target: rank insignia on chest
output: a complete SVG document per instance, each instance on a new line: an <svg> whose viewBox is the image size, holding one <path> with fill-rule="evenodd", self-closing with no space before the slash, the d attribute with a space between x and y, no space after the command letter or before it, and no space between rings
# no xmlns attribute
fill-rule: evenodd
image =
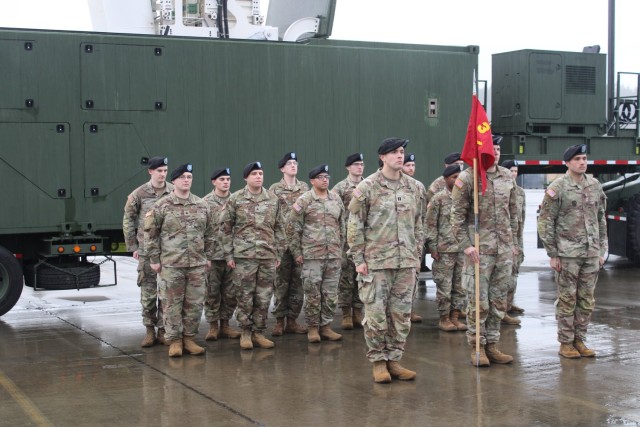
<svg viewBox="0 0 640 427"><path fill-rule="evenodd" d="M458 188L462 189L462 188L464 185L463 181L459 179L456 179L455 184Z"/></svg>
<svg viewBox="0 0 640 427"><path fill-rule="evenodd" d="M399 202L403 200L402 199L399 195L397 198L398 203Z"/></svg>

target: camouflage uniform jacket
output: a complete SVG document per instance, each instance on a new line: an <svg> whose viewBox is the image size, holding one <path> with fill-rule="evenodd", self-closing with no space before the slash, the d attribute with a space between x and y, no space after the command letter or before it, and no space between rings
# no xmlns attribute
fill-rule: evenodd
<svg viewBox="0 0 640 427"><path fill-rule="evenodd" d="M167 181L162 194L158 196L152 186L151 182L147 182L136 189L129 195L124 208L123 229L127 251L131 252L138 251L140 255L144 256L144 219L146 214L153 206L157 201L173 191L173 185Z"/></svg>
<svg viewBox="0 0 640 427"><path fill-rule="evenodd" d="M604 256L608 247L605 212L606 204L606 197L599 182L593 178L585 175L582 183L576 183L568 173L553 182L548 188L543 199L538 220L538 232L549 257L591 257Z"/></svg>
<svg viewBox="0 0 640 427"><path fill-rule="evenodd" d="M494 255L511 251L517 240L517 234L518 218L515 182L509 170L497 165L497 171L493 173L487 173L487 187L485 195L479 194L479 220L480 254ZM474 239L473 175L473 168L469 168L461 172L453 187L452 194L452 209L450 222L452 227L452 231L462 251L472 246ZM481 188L480 181L477 187Z"/></svg>
<svg viewBox="0 0 640 427"><path fill-rule="evenodd" d="M236 258L267 259L280 259L283 254L282 249L287 243L277 244L286 240L284 232L284 224L282 202L274 193L263 188L260 194L253 195L246 187L230 195L222 215L222 240L225 258L228 262Z"/></svg>
<svg viewBox="0 0 640 427"><path fill-rule="evenodd" d="M518 210L518 214L517 245L521 252L523 251L523 238L524 224L526 213L526 197L524 189L516 185L516 201Z"/></svg>
<svg viewBox="0 0 640 427"><path fill-rule="evenodd" d="M446 188L446 185L445 180L443 176L440 176L431 183L426 193L426 203L428 204L435 195Z"/></svg>
<svg viewBox="0 0 640 427"><path fill-rule="evenodd" d="M461 251L457 241L454 236L451 228L450 219L452 204L452 194L450 190L446 188L434 195L428 205L425 232L425 238L429 253L456 253Z"/></svg>
<svg viewBox="0 0 640 427"><path fill-rule="evenodd" d="M166 197L157 202L152 209L146 214L144 225L147 254L152 264L159 264L169 267L194 267L206 265L207 261L211 259L216 243L216 228L208 204L198 197L192 194L186 199L180 199L173 192Z"/></svg>
<svg viewBox="0 0 640 427"><path fill-rule="evenodd" d="M290 250L294 258L302 255L304 259L341 259L346 235L345 210L342 202L336 193L329 191L326 199L321 198L311 189L298 198L292 207L287 221L286 232Z"/></svg>
<svg viewBox="0 0 640 427"><path fill-rule="evenodd" d="M214 190L205 196L203 200L207 202L211 210L214 226L216 231L218 243L222 241L222 235L221 228L223 209L230 196L224 197L225 198L216 195ZM224 260L224 253L221 242L216 246L216 247L211 259L212 260Z"/></svg>
<svg viewBox="0 0 640 427"><path fill-rule="evenodd" d="M396 182L389 182L379 169L360 183L354 191L349 207L350 212L347 236L350 254L356 266L366 262L369 269L393 269L417 267L422 253L423 237L422 202L417 181L401 173L401 178Z"/></svg>
<svg viewBox="0 0 640 427"><path fill-rule="evenodd" d="M289 186L285 181L283 176L281 180L273 184L269 187L269 191L273 192L281 201L282 216L286 222L286 220L290 211L291 207L298 198L304 193L309 190L308 184L297 179L293 186ZM286 249L286 241L278 241L283 256Z"/></svg>
<svg viewBox="0 0 640 427"><path fill-rule="evenodd" d="M353 192L359 183L360 182L354 182L349 179L349 175L346 178L335 185L332 190L335 193L340 197L345 208L348 207L351 201ZM345 222L348 221L349 213L347 208Z"/></svg>

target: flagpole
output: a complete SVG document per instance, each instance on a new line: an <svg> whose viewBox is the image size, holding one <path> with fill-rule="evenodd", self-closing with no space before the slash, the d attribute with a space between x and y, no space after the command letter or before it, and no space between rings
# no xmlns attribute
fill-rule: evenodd
<svg viewBox="0 0 640 427"><path fill-rule="evenodd" d="M479 262L474 263L475 291L475 339L476 365L478 368L480 359L480 271ZM478 180L478 157L474 156L473 162L474 196L474 244L478 259L480 254L479 245L479 215ZM476 76L476 71L474 68L473 75L473 94L476 95L478 88L478 82Z"/></svg>

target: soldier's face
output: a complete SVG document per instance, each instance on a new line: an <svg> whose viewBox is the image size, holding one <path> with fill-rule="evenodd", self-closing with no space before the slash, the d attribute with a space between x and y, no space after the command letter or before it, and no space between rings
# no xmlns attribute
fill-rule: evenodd
<svg viewBox="0 0 640 427"><path fill-rule="evenodd" d="M448 189L451 190L452 190L454 184L460 173L458 172L456 172L448 177L444 177L445 183Z"/></svg>
<svg viewBox="0 0 640 427"><path fill-rule="evenodd" d="M297 174L298 168L298 164L296 160L288 160L285 164L283 168L280 169L283 174L288 176L295 177Z"/></svg>
<svg viewBox="0 0 640 427"><path fill-rule="evenodd" d="M498 165L499 164L500 156L501 149L499 145L495 145L493 146L495 159L494 165Z"/></svg>
<svg viewBox="0 0 640 427"><path fill-rule="evenodd" d="M152 185L156 187L160 187L164 185L167 176L168 170L168 166L162 166L155 169L150 169L148 170L151 177Z"/></svg>
<svg viewBox="0 0 640 427"><path fill-rule="evenodd" d="M230 176L221 176L212 181L213 186L220 191L225 192L229 191L231 179Z"/></svg>
<svg viewBox="0 0 640 427"><path fill-rule="evenodd" d="M565 162L569 171L575 174L585 174L587 167L587 154L575 155L572 159L568 160L570 161Z"/></svg>
<svg viewBox="0 0 640 427"><path fill-rule="evenodd" d="M510 168L511 173L514 179L517 178L518 174L518 167L515 166Z"/></svg>
<svg viewBox="0 0 640 427"><path fill-rule="evenodd" d="M315 178L310 181L312 185L315 189L324 191L328 189L330 178L331 177L327 174L324 173L319 175Z"/></svg>
<svg viewBox="0 0 640 427"><path fill-rule="evenodd" d="M404 147L400 147L390 152L379 156L380 158L387 167L390 167L392 170L397 171L401 170L403 168L404 158Z"/></svg>
<svg viewBox="0 0 640 427"><path fill-rule="evenodd" d="M414 176L415 172L415 162L408 162L403 164L403 172L408 175L410 176Z"/></svg>
<svg viewBox="0 0 640 427"><path fill-rule="evenodd" d="M261 170L254 170L249 173L249 174L245 180L248 186L252 189L258 189L262 187L263 183L263 171Z"/></svg>
<svg viewBox="0 0 640 427"><path fill-rule="evenodd" d="M185 172L174 180L173 183L175 187L182 191L189 191L192 185L193 179L192 173L188 172Z"/></svg>
<svg viewBox="0 0 640 427"><path fill-rule="evenodd" d="M349 174L357 177L361 177L363 175L364 167L364 162L362 161L358 161L351 164L351 165L347 167Z"/></svg>

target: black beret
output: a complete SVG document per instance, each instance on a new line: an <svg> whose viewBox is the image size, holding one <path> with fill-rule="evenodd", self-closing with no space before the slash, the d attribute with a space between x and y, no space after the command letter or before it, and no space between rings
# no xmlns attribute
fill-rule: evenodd
<svg viewBox="0 0 640 427"><path fill-rule="evenodd" d="M295 152L289 152L284 155L278 162L278 168L283 168L288 161L291 160L298 160L297 156Z"/></svg>
<svg viewBox="0 0 640 427"><path fill-rule="evenodd" d="M415 162L415 155L412 153L406 153L404 157L404 162L405 164L409 162Z"/></svg>
<svg viewBox="0 0 640 427"><path fill-rule="evenodd" d="M378 150L378 154L383 155L381 154L386 154L395 150L400 147L404 147L408 144L409 140L393 137L395 138L388 138L383 141Z"/></svg>
<svg viewBox="0 0 640 427"><path fill-rule="evenodd" d="M444 159L444 163L449 165L454 163L460 160L461 153L457 152L455 152L447 155Z"/></svg>
<svg viewBox="0 0 640 427"><path fill-rule="evenodd" d="M359 161L363 161L363 154L361 153L356 153L349 155L346 159L345 163L345 167L347 167L351 165L355 162Z"/></svg>
<svg viewBox="0 0 640 427"><path fill-rule="evenodd" d="M448 177L452 175L461 171L462 169L460 164L453 164L444 168L442 175L444 177Z"/></svg>
<svg viewBox="0 0 640 427"><path fill-rule="evenodd" d="M324 164L314 167L309 173L309 179L313 179L320 174L324 172L328 173L329 169L328 165Z"/></svg>
<svg viewBox="0 0 640 427"><path fill-rule="evenodd" d="M496 134L492 135L493 143L493 145L501 145L503 138L501 135L494 135Z"/></svg>
<svg viewBox="0 0 640 427"><path fill-rule="evenodd" d="M170 179L171 183L172 182L181 176L186 172L192 173L193 169L193 168L192 164L188 163L179 166L171 172Z"/></svg>
<svg viewBox="0 0 640 427"><path fill-rule="evenodd" d="M168 165L168 158L164 157L153 157L147 161L147 168L151 170L154 170L160 167Z"/></svg>
<svg viewBox="0 0 640 427"><path fill-rule="evenodd" d="M506 161L502 162L502 167L509 169L510 169L513 167L518 167L518 162L515 160L504 160Z"/></svg>
<svg viewBox="0 0 640 427"><path fill-rule="evenodd" d="M211 176L211 180L214 180L221 176L230 176L230 168L220 168L213 171Z"/></svg>
<svg viewBox="0 0 640 427"><path fill-rule="evenodd" d="M262 166L260 162L256 161L257 162L252 162L246 165L243 170L243 178L247 178L250 173L254 170L262 170Z"/></svg>
<svg viewBox="0 0 640 427"><path fill-rule="evenodd" d="M574 156L581 154L586 154L587 150L587 148L585 144L577 144L579 145L574 145L566 149L563 156L563 161L567 161L571 160Z"/></svg>

